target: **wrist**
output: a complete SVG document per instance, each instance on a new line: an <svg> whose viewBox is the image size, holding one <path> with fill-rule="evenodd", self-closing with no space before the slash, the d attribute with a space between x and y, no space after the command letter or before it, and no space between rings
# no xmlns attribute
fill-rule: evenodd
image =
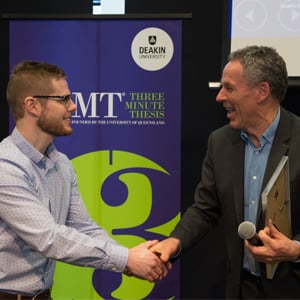
<svg viewBox="0 0 300 300"><path fill-rule="evenodd" d="M294 262L300 262L300 242L296 240L294 240L295 243L297 247L296 258L295 256Z"/></svg>
<svg viewBox="0 0 300 300"><path fill-rule="evenodd" d="M181 243L179 239L175 237L170 237L170 240L171 238L173 245L174 243L174 250L172 256L172 258L176 258L181 252L182 248L181 250Z"/></svg>

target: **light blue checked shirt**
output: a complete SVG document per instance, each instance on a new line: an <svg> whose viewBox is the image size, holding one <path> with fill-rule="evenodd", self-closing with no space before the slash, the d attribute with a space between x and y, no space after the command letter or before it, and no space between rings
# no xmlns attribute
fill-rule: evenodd
<svg viewBox="0 0 300 300"><path fill-rule="evenodd" d="M33 295L52 286L55 262L57 260L76 265L122 272L126 265L128 257L128 250L109 237L105 230L101 228L94 222L89 217L77 187L77 179L70 160L63 154L57 151L54 145L50 144L44 156L22 137L16 128L11 135L3 140L0 144L0 291L25 293L29 295Z"/></svg>

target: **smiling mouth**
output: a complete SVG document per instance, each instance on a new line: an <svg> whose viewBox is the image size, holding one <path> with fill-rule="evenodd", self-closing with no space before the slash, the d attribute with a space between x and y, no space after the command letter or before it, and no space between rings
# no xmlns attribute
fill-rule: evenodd
<svg viewBox="0 0 300 300"><path fill-rule="evenodd" d="M230 119L234 117L234 114L236 110L233 108L228 108L230 107L226 108L225 107L226 112L226 116L229 120Z"/></svg>
<svg viewBox="0 0 300 300"><path fill-rule="evenodd" d="M233 108L225 107L225 109L227 113L231 113L235 111L235 109Z"/></svg>
<svg viewBox="0 0 300 300"><path fill-rule="evenodd" d="M71 118L67 118L63 120L65 121L63 122L66 122L66 124L71 124Z"/></svg>

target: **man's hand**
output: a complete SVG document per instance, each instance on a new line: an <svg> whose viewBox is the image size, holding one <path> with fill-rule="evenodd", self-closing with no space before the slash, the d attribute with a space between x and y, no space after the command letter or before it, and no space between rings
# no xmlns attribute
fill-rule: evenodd
<svg viewBox="0 0 300 300"><path fill-rule="evenodd" d="M168 272L168 268L165 265L160 259L158 255L149 250L149 249L159 241L154 240L152 241L148 241L130 249L129 250L128 260L125 272L127 275L131 275L153 282L160 280L166 276Z"/></svg>
<svg viewBox="0 0 300 300"><path fill-rule="evenodd" d="M264 246L252 246L246 239L245 242L246 246L252 254L255 259L260 262L269 263L278 263L282 261L294 261L299 259L300 253L300 246L294 241L290 239L280 232L276 228L271 220L269 220L269 226L265 227L264 229L259 231L258 235Z"/></svg>
<svg viewBox="0 0 300 300"><path fill-rule="evenodd" d="M170 269L171 266L169 260L179 251L180 247L180 242L177 238L170 237L157 243L150 248L150 250L158 255L163 263L165 263L167 268Z"/></svg>

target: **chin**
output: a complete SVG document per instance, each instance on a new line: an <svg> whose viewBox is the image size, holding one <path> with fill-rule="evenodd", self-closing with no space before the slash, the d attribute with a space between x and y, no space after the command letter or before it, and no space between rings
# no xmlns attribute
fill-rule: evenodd
<svg viewBox="0 0 300 300"><path fill-rule="evenodd" d="M233 121L230 121L229 124L230 127L234 129L240 129L240 126L238 125L239 124Z"/></svg>
<svg viewBox="0 0 300 300"><path fill-rule="evenodd" d="M73 129L71 128L67 128L69 129L65 129L62 133L63 136L67 136L72 134L73 133Z"/></svg>

